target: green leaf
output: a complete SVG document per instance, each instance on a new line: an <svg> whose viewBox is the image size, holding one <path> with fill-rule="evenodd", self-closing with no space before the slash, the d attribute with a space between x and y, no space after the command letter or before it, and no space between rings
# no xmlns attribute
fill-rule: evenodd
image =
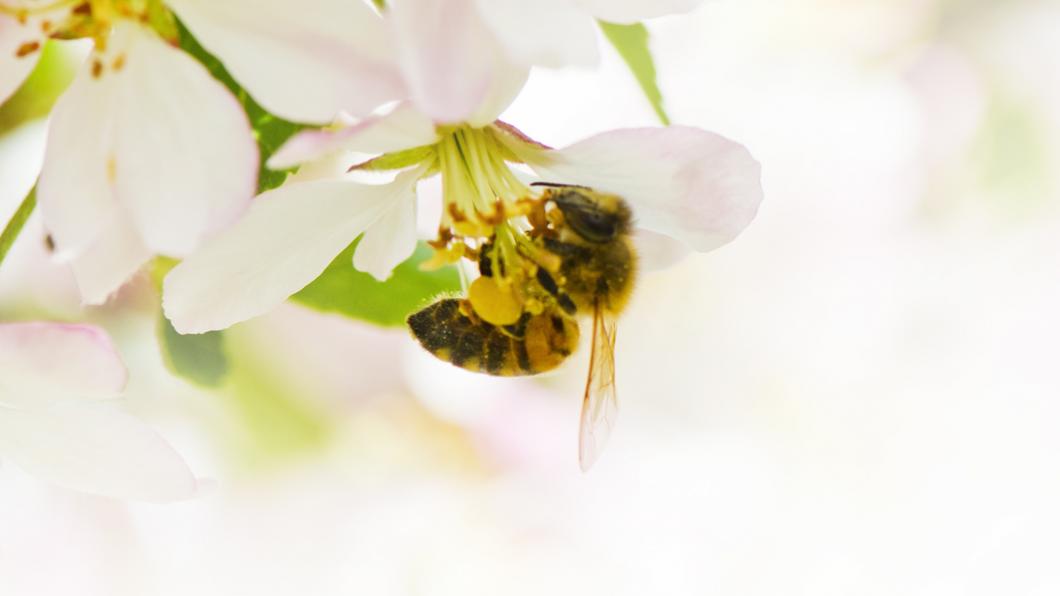
<svg viewBox="0 0 1060 596"><path fill-rule="evenodd" d="M2 264L10 249L21 232L26 222L36 207L36 186L34 185L0 234L0 264Z"/></svg>
<svg viewBox="0 0 1060 596"><path fill-rule="evenodd" d="M352 264L353 253L358 241L355 241L337 257L315 281L292 297L294 301L319 311L337 313L383 326L404 326L406 317L440 294L455 292L460 289L459 275L453 266L434 271L421 271L418 266L432 255L432 250L421 242L413 256L398 266L387 281L381 283L367 273L357 271Z"/></svg>
<svg viewBox="0 0 1060 596"><path fill-rule="evenodd" d="M230 374L224 388L215 394L219 403L227 408L240 431L225 436L227 451L243 459L243 464L262 469L284 465L290 458L306 455L326 446L335 433L334 421L326 410L320 408L319 401L311 398L313 391L297 373L298 367L278 366L274 359L278 354L262 344L261 335L249 327L235 327L226 334L227 348L232 357Z"/></svg>
<svg viewBox="0 0 1060 596"><path fill-rule="evenodd" d="M229 362L224 350L224 338L222 332L217 331L194 335L180 335L164 315L160 315L158 330L159 340L164 362L169 370L175 374L203 387L216 387L222 384L227 376L229 368Z"/></svg>
<svg viewBox="0 0 1060 596"><path fill-rule="evenodd" d="M216 331L194 335L180 335L164 315L160 313L157 330L157 338L165 365L172 373L203 387L217 387L226 380L230 366L226 353L223 331ZM163 280L170 270L178 264L178 260L158 255L149 266L149 274L157 289L161 292Z"/></svg>
<svg viewBox="0 0 1060 596"><path fill-rule="evenodd" d="M670 125L670 120L664 109L662 95L657 84L655 67L649 46L649 33L642 23L626 25L598 21L602 31L624 60L639 84L659 119L665 125Z"/></svg>
<svg viewBox="0 0 1060 596"><path fill-rule="evenodd" d="M214 77L230 89L243 106L252 127L260 152L260 161L258 193L278 187L286 178L288 172L271 170L265 166L268 159L287 139L307 126L285 120L266 111L231 76L219 60L204 49L184 26L178 20L179 42L181 48L205 66Z"/></svg>

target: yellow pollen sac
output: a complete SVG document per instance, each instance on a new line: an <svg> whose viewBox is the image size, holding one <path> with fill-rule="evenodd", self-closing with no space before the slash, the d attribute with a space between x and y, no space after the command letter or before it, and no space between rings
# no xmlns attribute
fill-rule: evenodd
<svg viewBox="0 0 1060 596"><path fill-rule="evenodd" d="M500 285L491 277L478 277L471 285L468 291L468 297L475 311L483 320L494 325L507 325L514 324L520 317L523 311L522 300L516 293L512 284Z"/></svg>

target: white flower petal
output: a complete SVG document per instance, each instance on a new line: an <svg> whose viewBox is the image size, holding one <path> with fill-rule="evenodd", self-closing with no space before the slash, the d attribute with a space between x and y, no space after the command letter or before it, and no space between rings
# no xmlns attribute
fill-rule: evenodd
<svg viewBox="0 0 1060 596"><path fill-rule="evenodd" d="M227 231L213 239L171 271L164 283L163 306L175 329L182 333L197 333L224 328L267 312L310 283L359 234L378 219L400 193L391 185L369 186L346 180L320 180L286 185L259 196L245 216Z"/></svg>
<svg viewBox="0 0 1060 596"><path fill-rule="evenodd" d="M219 57L236 80L268 111L289 120L320 124L330 123L342 109L361 116L387 101L402 98L406 93L398 70L389 57L393 53L381 18L363 2L356 0L301 0L297 2L262 2L258 0L171 0L167 2L204 47Z"/></svg>
<svg viewBox="0 0 1060 596"><path fill-rule="evenodd" d="M492 34L481 21L472 0L405 0L388 7L388 19L398 46L399 59L414 103L436 121L446 123L463 121L477 110L489 93L496 66L499 48Z"/></svg>
<svg viewBox="0 0 1060 596"><path fill-rule="evenodd" d="M0 323L0 403L28 407L46 404L53 399L113 397L122 390L127 380L126 368L106 333L97 326L40 322Z"/></svg>
<svg viewBox="0 0 1060 596"><path fill-rule="evenodd" d="M691 249L683 243L669 236L643 229L635 229L633 235L633 239L637 254L638 268L645 271L653 271L667 268L683 260L691 253Z"/></svg>
<svg viewBox="0 0 1060 596"><path fill-rule="evenodd" d="M415 189L417 181L422 175L422 170L414 170L399 173L392 184L395 190L394 203L388 211L367 229L357 246L352 263L356 269L366 272L381 281L385 281L389 277L396 266L412 255L416 246L416 202Z"/></svg>
<svg viewBox="0 0 1060 596"><path fill-rule="evenodd" d="M93 243L112 212L113 200L108 164L113 156L113 105L117 80L113 77L93 78L91 62L86 61L70 86L58 100L52 111L44 160L38 187L38 202L46 229L50 232L60 256L75 254Z"/></svg>
<svg viewBox="0 0 1060 596"><path fill-rule="evenodd" d="M386 115L369 117L356 124L337 130L308 130L295 135L276 151L268 161L268 167L275 169L284 169L340 151L354 151L364 153L387 153L434 143L439 137L431 120L408 103L402 103Z"/></svg>
<svg viewBox="0 0 1060 596"><path fill-rule="evenodd" d="M196 480L184 461L163 438L139 420L103 404L69 403L38 410L0 408L0 454L35 476L67 488L102 495L156 502L165 502L189 498L196 493Z"/></svg>
<svg viewBox="0 0 1060 596"><path fill-rule="evenodd" d="M114 158L115 194L129 211L146 245L156 252L179 257L189 253L207 233L227 226L247 207L257 184L258 153L247 118L237 100L196 61L185 53L170 46L146 29L132 24L117 26L111 43L126 48L125 66L118 72L105 72L102 77L119 79L121 86L114 105Z"/></svg>
<svg viewBox="0 0 1060 596"><path fill-rule="evenodd" d="M479 107L472 115L467 118L467 123L473 126L485 126L494 122L505 109L513 102L528 80L530 70L529 66L505 65L499 64L495 71L495 75L486 94Z"/></svg>
<svg viewBox="0 0 1060 596"><path fill-rule="evenodd" d="M672 126L665 128L622 129L599 134L560 150L537 150L524 143L510 142L510 146L540 175L550 182L580 184L623 196L632 206L636 226L674 237L701 252L712 250L732 240L754 219L763 196L761 181L761 167L744 146L716 134L691 127Z"/></svg>
<svg viewBox="0 0 1060 596"><path fill-rule="evenodd" d="M685 13L695 9L703 0L573 0L587 12L604 21L616 23L629 24L642 20L667 15Z"/></svg>
<svg viewBox="0 0 1060 596"><path fill-rule="evenodd" d="M90 305L102 304L145 264L152 257L152 253L144 244L124 210L119 206L115 206L111 220L93 244L72 259L70 264L84 303Z"/></svg>
<svg viewBox="0 0 1060 596"><path fill-rule="evenodd" d="M6 101L20 86L35 66L40 56L40 49L20 57L17 54L20 48L26 43L36 43L43 47L44 37L35 19L24 24L19 23L17 19L0 13L0 103Z"/></svg>
<svg viewBox="0 0 1060 596"><path fill-rule="evenodd" d="M565 66L594 66L598 60L596 29L591 17L569 0L537 0L530 2L523 0L475 0L484 21L501 41L513 61L525 65L537 65L554 68Z"/></svg>

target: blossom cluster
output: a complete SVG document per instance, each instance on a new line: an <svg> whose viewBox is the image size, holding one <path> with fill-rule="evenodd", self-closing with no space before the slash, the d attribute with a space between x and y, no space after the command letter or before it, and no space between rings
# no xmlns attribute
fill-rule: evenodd
<svg viewBox="0 0 1060 596"><path fill-rule="evenodd" d="M259 2L255 0L0 0L0 102L16 90L48 40L90 38L94 47L51 114L45 159L36 190L40 212L58 257L70 264L85 304L101 304L156 255L181 260L165 279L162 299L166 315L181 334L221 329L269 311L314 280L343 249L360 236L351 266L383 280L416 249L417 185L430 176L441 176L443 205L433 264L440 265L461 259L462 237L519 236L522 200L535 195L534 180L587 186L625 197L633 210L644 255L709 251L735 238L753 220L762 196L759 164L742 145L711 132L684 126L612 130L559 149L534 140L499 118L536 67L592 66L598 59L596 20L623 24L694 9L699 0L436 0ZM217 58L240 87L271 115L307 126L266 159L268 169L303 168L283 185L257 195L262 156L242 102L201 63L180 48L180 36L189 34ZM12 370L63 370L79 385L65 388L76 394L92 394L91 388L117 389L117 378L81 378L77 373L98 357L118 367L108 346L96 329L26 324L0 328L0 354L6 332L17 347L67 338L84 345L60 361L17 363ZM50 477L68 486L105 493L165 499L188 495L194 483L169 450L145 448L130 491L92 482L89 471L114 472L82 461L79 473ZM21 463L41 460L17 437L28 436L37 420L7 432L43 403L48 424L63 424L66 405L56 410L47 398L33 406L39 383L15 376L0 378L0 454ZM393 172L390 182L376 185L325 166L353 152L374 156L353 169ZM156 440L108 413L110 429L144 443Z"/></svg>

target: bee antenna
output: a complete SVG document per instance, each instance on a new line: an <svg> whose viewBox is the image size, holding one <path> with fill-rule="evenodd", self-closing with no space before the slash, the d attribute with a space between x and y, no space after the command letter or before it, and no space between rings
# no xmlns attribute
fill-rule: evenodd
<svg viewBox="0 0 1060 596"><path fill-rule="evenodd" d="M589 189L589 187L582 185L571 184L541 181L533 182L529 186L540 187L565 188L574 188Z"/></svg>

